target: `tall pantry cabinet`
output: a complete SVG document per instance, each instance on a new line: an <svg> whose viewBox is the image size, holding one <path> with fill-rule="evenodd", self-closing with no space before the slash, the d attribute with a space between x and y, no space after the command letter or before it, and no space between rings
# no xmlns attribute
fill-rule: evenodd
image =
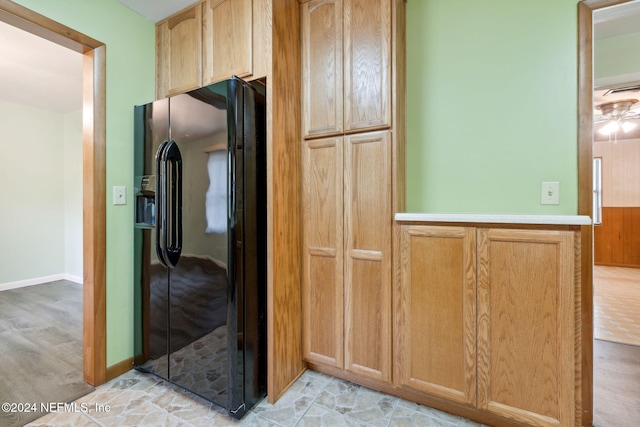
<svg viewBox="0 0 640 427"><path fill-rule="evenodd" d="M392 228L394 212L403 210L404 196L404 0L301 0L302 64L302 125L303 251L303 311L304 315L303 348L306 361L319 370L326 369L335 374L344 371L357 376L387 383L391 381L391 326Z"/></svg>

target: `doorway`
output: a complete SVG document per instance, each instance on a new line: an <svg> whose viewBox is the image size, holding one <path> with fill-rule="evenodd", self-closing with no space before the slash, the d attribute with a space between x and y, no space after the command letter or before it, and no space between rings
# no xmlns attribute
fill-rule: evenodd
<svg viewBox="0 0 640 427"><path fill-rule="evenodd" d="M640 61L634 61L634 52L640 39L640 2L632 1L624 4L594 10L594 130L593 134L594 178L594 336L597 340L640 346L640 239L640 101Z"/></svg>
<svg viewBox="0 0 640 427"><path fill-rule="evenodd" d="M634 109L633 102L640 108L640 84L626 81L615 85L600 86L597 78L594 96L594 185L599 184L594 191L594 339L640 347L640 144L640 110ZM640 39L640 4L636 3L639 23L638 34ZM594 62L596 71L601 57L597 55ZM628 37L614 35L613 40ZM596 26L595 39L597 40L598 26ZM613 129L623 124L625 128ZM612 40L604 39L608 45Z"/></svg>
<svg viewBox="0 0 640 427"><path fill-rule="evenodd" d="M3 349L3 362L0 366L0 402L32 402L31 411L0 412L0 425L8 427L22 425L43 414L39 406L46 402L70 402L94 389L83 380L82 353L82 54L0 21L0 55L4 61L0 71L0 120L4 138L0 142L3 153L0 170L0 192L8 202L0 206L3 266L0 271L0 342Z"/></svg>
<svg viewBox="0 0 640 427"><path fill-rule="evenodd" d="M106 49L104 44L8 0L0 0L0 20L6 23L83 54L83 73L82 77L83 91L83 150L82 154L83 172L83 256L83 376L85 381L93 386L106 382L106 275L105 271L106 259L106 190L105 186L106 168L105 164L106 114L105 78L106 74Z"/></svg>
<svg viewBox="0 0 640 427"><path fill-rule="evenodd" d="M582 356L582 425L592 425L595 419L597 425L625 425L630 421L619 420L634 411L633 405L618 405L627 397L636 397L623 388L634 375L640 375L640 368L637 364L640 348L618 344L609 345L606 341L594 341L594 284L593 227L583 227L582 234ZM594 76L593 33L594 12L604 8L630 2L626 0L583 0L578 5L579 47L578 103L579 117L578 140L578 214L593 217L593 168L594 146ZM607 408L609 412L603 417L603 408ZM623 369L627 373L619 375Z"/></svg>

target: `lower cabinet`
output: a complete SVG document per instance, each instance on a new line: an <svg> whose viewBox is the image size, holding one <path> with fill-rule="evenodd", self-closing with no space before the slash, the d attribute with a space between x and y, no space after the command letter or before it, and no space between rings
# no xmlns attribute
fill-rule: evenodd
<svg viewBox="0 0 640 427"><path fill-rule="evenodd" d="M396 371L396 383L401 386L466 403L476 404L476 233L475 228L426 226L402 227L401 244L401 280L397 287L394 324Z"/></svg>
<svg viewBox="0 0 640 427"><path fill-rule="evenodd" d="M579 289L580 230L570 226L545 229L514 225L495 227L398 223L396 230L393 282L388 284L384 268L385 252L375 252L386 245L378 238L371 241L372 236L385 235L382 225L373 223L371 213L381 211L366 204L374 199L372 189L365 191L368 174L357 172L362 164L370 164L379 151L379 135L373 134L361 140L333 138L305 142L304 213L308 226L305 231L304 330L304 351L307 362L315 369L492 425L555 427L580 426L580 397L575 391L581 377L579 334L580 314ZM353 151L359 141L363 153Z"/></svg>
<svg viewBox="0 0 640 427"><path fill-rule="evenodd" d="M302 290L304 321L303 352L307 362L330 367L378 381L391 383L391 288L392 268L391 249L392 245L391 170L391 135L389 131L382 131L304 141L302 150L303 176L302 182L303 204L303 277Z"/></svg>
<svg viewBox="0 0 640 427"><path fill-rule="evenodd" d="M576 426L575 376L580 366L576 353L575 256L575 231L416 225L400 225L399 279L394 290L394 367L394 383L396 387L469 405L479 410L527 425L542 426Z"/></svg>

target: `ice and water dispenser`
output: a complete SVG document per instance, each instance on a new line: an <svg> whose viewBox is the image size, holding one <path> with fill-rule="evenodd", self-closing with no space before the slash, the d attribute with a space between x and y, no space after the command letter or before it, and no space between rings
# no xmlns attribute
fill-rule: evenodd
<svg viewBox="0 0 640 427"><path fill-rule="evenodd" d="M155 189L156 191L155 175L145 175L143 176L136 176L135 181L136 197L135 218L136 226L145 228L155 226Z"/></svg>

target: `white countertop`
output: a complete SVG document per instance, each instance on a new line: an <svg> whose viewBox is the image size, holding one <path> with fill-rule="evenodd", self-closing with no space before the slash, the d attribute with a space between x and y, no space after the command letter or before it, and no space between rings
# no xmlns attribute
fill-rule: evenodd
<svg viewBox="0 0 640 427"><path fill-rule="evenodd" d="M591 225L591 218L587 216L569 215L530 215L508 214L453 214L443 213L436 214L424 213L395 213L395 220L399 222L448 222L471 223L495 223L518 224L562 225Z"/></svg>

